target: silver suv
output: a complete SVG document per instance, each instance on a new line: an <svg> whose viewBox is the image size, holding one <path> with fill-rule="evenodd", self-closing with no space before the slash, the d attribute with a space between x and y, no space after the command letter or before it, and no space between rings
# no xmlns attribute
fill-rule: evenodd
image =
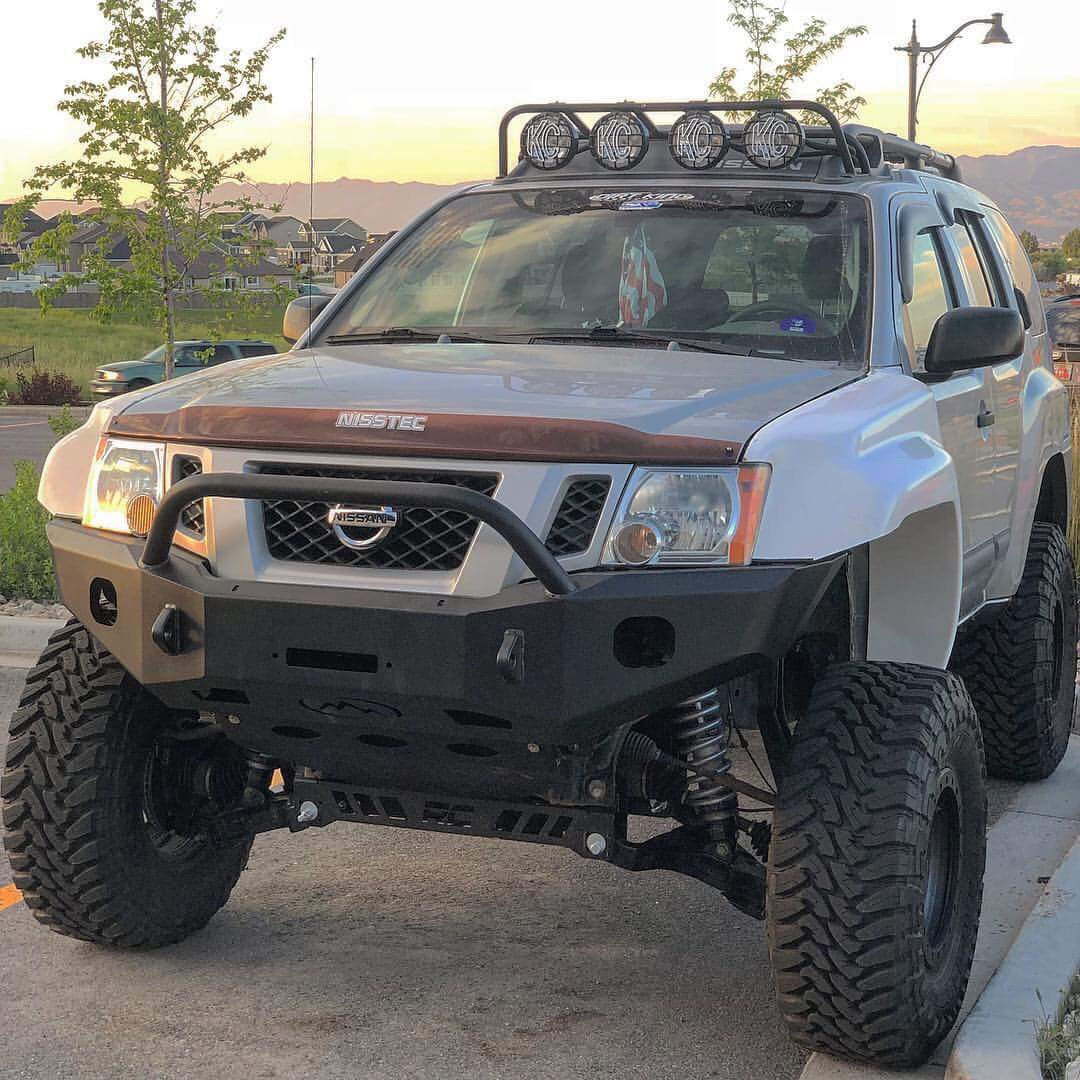
<svg viewBox="0 0 1080 1080"><path fill-rule="evenodd" d="M921 1063L957 1018L980 921L987 774L1034 780L1051 774L1067 748L1076 662L1075 576L1064 536L1069 510L1066 396L1053 371L1042 304L1025 254L996 205L961 182L950 155L838 120L813 102L527 106L510 111L500 129L501 177L447 198L388 241L338 296L295 300L285 318L291 353L230 364L105 403L51 454L41 485L62 596L76 619L47 646L13 721L3 782L4 836L16 882L45 926L108 946L162 946L200 929L229 896L257 832L355 822L553 845L632 871L664 870L698 877L766 926L781 1013L798 1043L897 1066ZM735 773L728 745L751 727L761 776ZM629 816L660 818L649 840L631 839ZM524 119L518 164L509 168L510 129Z"/></svg>

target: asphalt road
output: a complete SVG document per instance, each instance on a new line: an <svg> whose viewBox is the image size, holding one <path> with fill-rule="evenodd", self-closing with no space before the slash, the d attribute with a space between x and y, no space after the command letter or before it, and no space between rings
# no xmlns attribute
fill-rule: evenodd
<svg viewBox="0 0 1080 1080"><path fill-rule="evenodd" d="M632 875L546 847L341 824L295 836L277 833L260 836L232 900L204 931L178 946L143 954L108 951L56 936L37 926L21 902L0 911L0 969L4 974L0 1079L161 1077L208 1080L235 1073L254 1078L566 1079L790 1080L800 1073L804 1056L788 1042L775 1011L762 925L731 909L720 896L696 881L665 873ZM0 744L25 673L0 667ZM992 818L1001 813L1016 787L996 783L991 792ZM6 862L0 859L0 889L11 881Z"/></svg>
<svg viewBox="0 0 1080 1080"><path fill-rule="evenodd" d="M48 425L48 416L61 410L55 408L6 406L0 408L0 493L11 487L15 480L14 463L19 460L32 460L40 467L56 438ZM89 414L87 409L72 409L79 418Z"/></svg>
<svg viewBox="0 0 1080 1080"><path fill-rule="evenodd" d="M257 838L249 865L229 903L202 933L175 947L141 955L108 951L56 936L36 925L21 902L0 912L0 969L5 976L0 1072L2 1078L216 1078L236 1072L249 1077L385 1078L718 1078L766 1080L797 1077L804 1057L785 1039L774 1006L762 925L736 912L705 885L669 873L631 875L546 847L341 824L295 836L274 833ZM0 667L0 743L24 673ZM6 862L0 859L0 887L11 882Z"/></svg>

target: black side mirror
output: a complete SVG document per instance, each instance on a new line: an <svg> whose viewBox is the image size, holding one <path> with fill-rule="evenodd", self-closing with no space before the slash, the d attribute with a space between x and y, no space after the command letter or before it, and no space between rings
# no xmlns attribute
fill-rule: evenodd
<svg viewBox="0 0 1080 1080"><path fill-rule="evenodd" d="M284 313L282 335L291 346L307 332L310 325L326 307L334 297L330 296L308 295L299 297L289 303Z"/></svg>
<svg viewBox="0 0 1080 1080"><path fill-rule="evenodd" d="M1018 312L1010 308L964 307L948 311L940 317L934 326L924 359L925 370L929 373L947 373L998 364L1014 359L1022 353L1025 345L1023 320Z"/></svg>

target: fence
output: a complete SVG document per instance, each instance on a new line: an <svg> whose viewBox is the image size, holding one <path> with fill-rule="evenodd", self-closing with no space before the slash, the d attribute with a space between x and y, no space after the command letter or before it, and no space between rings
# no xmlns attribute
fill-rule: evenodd
<svg viewBox="0 0 1080 1080"><path fill-rule="evenodd" d="M24 365L34 366L35 362L35 353L34 346L16 348L9 346L0 345L0 367L12 367Z"/></svg>

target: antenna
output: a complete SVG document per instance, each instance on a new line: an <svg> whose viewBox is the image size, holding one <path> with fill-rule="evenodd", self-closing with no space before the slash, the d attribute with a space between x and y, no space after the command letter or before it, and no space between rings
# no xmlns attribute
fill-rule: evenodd
<svg viewBox="0 0 1080 1080"><path fill-rule="evenodd" d="M313 319L312 310L314 297L313 293L314 263L315 247L313 223L315 168L315 57L311 56L310 118L309 177L309 243L310 247L309 258L308 302L308 324L309 332Z"/></svg>

